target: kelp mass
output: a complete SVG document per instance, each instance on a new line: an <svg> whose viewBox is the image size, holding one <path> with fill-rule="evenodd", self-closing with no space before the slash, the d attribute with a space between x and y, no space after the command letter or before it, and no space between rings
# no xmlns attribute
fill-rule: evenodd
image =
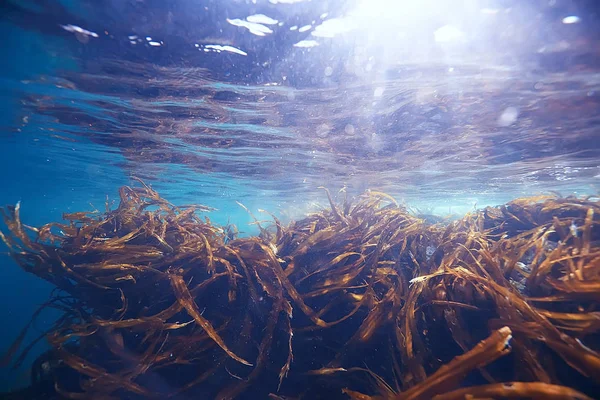
<svg viewBox="0 0 600 400"><path fill-rule="evenodd" d="M118 208L101 213L66 213L64 224L52 223L35 229L21 223L19 205L2 209L7 231L0 236L21 268L56 285L55 293L39 310L50 307L61 311L61 318L37 340L47 337L52 349L34 365L34 383L45 382L57 398L85 399L148 398L250 398L453 399L476 398L564 398L587 399L600 391L600 201L596 198L545 196L515 200L505 205L470 213L460 220L430 223L381 193L369 192L355 200L336 204L327 191L330 208L284 226L275 216L269 227L256 220L261 233L257 237L237 238L233 227L219 227L197 214L208 209L201 206L173 206L145 184L122 188ZM19 351L27 327L5 357L20 365L31 345Z"/></svg>

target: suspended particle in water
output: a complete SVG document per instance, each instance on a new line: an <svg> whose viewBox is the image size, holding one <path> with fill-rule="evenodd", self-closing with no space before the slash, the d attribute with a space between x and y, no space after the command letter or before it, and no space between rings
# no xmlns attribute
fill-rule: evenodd
<svg viewBox="0 0 600 400"><path fill-rule="evenodd" d="M319 125L316 130L316 133L318 137L323 138L327 137L329 134L331 130L331 126L328 124L324 123L324 124Z"/></svg>
<svg viewBox="0 0 600 400"><path fill-rule="evenodd" d="M497 124L502 127L506 127L511 125L515 123L517 120L519 113L518 109L515 107L507 107L498 118Z"/></svg>

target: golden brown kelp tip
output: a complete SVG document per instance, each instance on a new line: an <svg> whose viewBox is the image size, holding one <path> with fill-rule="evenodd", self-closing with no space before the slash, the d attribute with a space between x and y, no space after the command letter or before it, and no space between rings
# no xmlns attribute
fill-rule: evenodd
<svg viewBox="0 0 600 400"><path fill-rule="evenodd" d="M33 373L51 383L60 398L352 398L453 399L466 398L589 398L600 391L600 355L598 303L600 296L600 205L597 199L550 196L515 200L503 206L481 210L456 221L430 220L407 210L386 194L374 192L338 204L326 190L330 208L286 225L274 217L271 228L259 223L260 236L238 238L234 226L219 227L197 214L207 206L174 206L142 182L140 187L121 187L118 207L104 212L65 214L65 223L52 223L35 229L20 222L20 205L2 210L6 231L0 236L19 266L58 287L44 306L59 309L63 314L44 335L51 344L52 374ZM19 366L31 346L20 349L27 327L6 356Z"/></svg>

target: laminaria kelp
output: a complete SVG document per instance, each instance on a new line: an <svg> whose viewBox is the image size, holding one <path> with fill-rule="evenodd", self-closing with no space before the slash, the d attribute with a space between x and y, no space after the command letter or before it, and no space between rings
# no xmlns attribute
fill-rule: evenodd
<svg viewBox="0 0 600 400"><path fill-rule="evenodd" d="M157 398L390 399L557 398L587 399L600 392L600 201L596 198L547 196L515 200L503 206L472 212L460 220L432 223L408 211L384 193L369 192L354 200L336 204L328 193L330 208L285 225L274 217L269 225L257 221L260 235L238 239L234 227L219 227L201 215L206 206L173 206L145 184L121 188L118 208L104 212L64 214L65 224L53 223L34 229L21 223L19 205L2 209L7 230L1 236L17 263L25 270L53 284L58 289L40 309L51 307L62 312L55 325L39 338L48 340L52 349L34 365L34 381L48 381L56 398L78 399ZM18 367L30 347L22 343L27 327L6 356Z"/></svg>

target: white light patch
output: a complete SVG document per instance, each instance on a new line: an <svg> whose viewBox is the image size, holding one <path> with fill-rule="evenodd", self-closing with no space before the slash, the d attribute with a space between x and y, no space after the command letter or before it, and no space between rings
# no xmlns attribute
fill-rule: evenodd
<svg viewBox="0 0 600 400"><path fill-rule="evenodd" d="M243 51L232 46L227 45L221 46L223 45L207 45L206 44L205 49L210 49L218 51L225 51L245 56L247 56L247 53Z"/></svg>
<svg viewBox="0 0 600 400"><path fill-rule="evenodd" d="M67 24L69 25L59 25L66 31L74 33L92 37L97 38L99 37L97 33L87 30L75 25Z"/></svg>
<svg viewBox="0 0 600 400"><path fill-rule="evenodd" d="M303 40L299 42L298 42L293 45L294 47L303 48L309 48L314 47L319 45L319 43L317 41L313 40Z"/></svg>
<svg viewBox="0 0 600 400"><path fill-rule="evenodd" d="M263 14L256 14L254 15L249 16L245 19L249 22L268 25L273 25L278 24L279 21L269 17Z"/></svg>
<svg viewBox="0 0 600 400"><path fill-rule="evenodd" d="M272 4L290 4L299 3L304 1L306 0L270 0L268 1Z"/></svg>
<svg viewBox="0 0 600 400"><path fill-rule="evenodd" d="M127 37L129 38L128 39L132 41L137 39L139 37L136 35L131 35Z"/></svg>
<svg viewBox="0 0 600 400"><path fill-rule="evenodd" d="M339 34L351 31L353 24L351 24L343 18L337 18L324 21L322 24L318 25L315 29L311 34L317 37L324 37L331 38Z"/></svg>
<svg viewBox="0 0 600 400"><path fill-rule="evenodd" d="M239 19L227 19L227 22L235 26L247 28L252 34L259 36L264 36L273 32L271 29L264 25L257 23L246 21Z"/></svg>
<svg viewBox="0 0 600 400"><path fill-rule="evenodd" d="M490 15L494 15L498 14L500 10L496 9L488 8L484 8L479 11L483 14Z"/></svg>
<svg viewBox="0 0 600 400"><path fill-rule="evenodd" d="M580 22L580 18L578 16L570 15L572 16L568 16L562 19L562 23L565 24L574 24Z"/></svg>
<svg viewBox="0 0 600 400"><path fill-rule="evenodd" d="M298 29L298 26L294 25L295 26L291 26L289 29L290 31L294 31Z"/></svg>
<svg viewBox="0 0 600 400"><path fill-rule="evenodd" d="M307 31L311 29L313 27L310 25L306 25L301 27L297 30L302 33Z"/></svg>
<svg viewBox="0 0 600 400"><path fill-rule="evenodd" d="M445 25L435 31L434 34L435 41L440 43L444 43L457 41L463 38L465 34L461 30L454 26L450 25Z"/></svg>
<svg viewBox="0 0 600 400"><path fill-rule="evenodd" d="M148 43L150 46L157 47L161 46L161 43L156 41L149 41Z"/></svg>

